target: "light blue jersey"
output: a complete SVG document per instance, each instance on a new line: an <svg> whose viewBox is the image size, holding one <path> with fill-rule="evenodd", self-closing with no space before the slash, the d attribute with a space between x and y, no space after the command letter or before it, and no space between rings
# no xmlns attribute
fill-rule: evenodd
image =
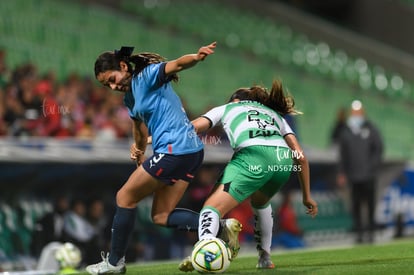
<svg viewBox="0 0 414 275"><path fill-rule="evenodd" d="M193 153L203 149L203 145L201 141L198 137L193 126L187 116L180 100L172 88L171 79L165 76L165 62L163 63L151 64L144 68L140 73L133 77L131 85L131 92L125 93L124 99L124 103L128 109L130 117L134 119L142 120L148 128L149 133L152 137L152 146L154 152L178 155Z"/></svg>

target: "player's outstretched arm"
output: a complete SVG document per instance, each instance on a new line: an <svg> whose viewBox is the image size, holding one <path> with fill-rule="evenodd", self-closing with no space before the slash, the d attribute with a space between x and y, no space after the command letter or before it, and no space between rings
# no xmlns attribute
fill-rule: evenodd
<svg viewBox="0 0 414 275"><path fill-rule="evenodd" d="M183 70L191 67L195 65L200 61L204 60L207 56L214 53L214 50L216 46L216 42L214 42L206 46L201 47L198 51L197 53L184 55L174 60L169 61L166 63L165 70L166 75L169 75L177 73Z"/></svg>
<svg viewBox="0 0 414 275"><path fill-rule="evenodd" d="M199 117L197 118L191 122L193 125L197 134L201 133L211 128L211 121L208 119L204 117Z"/></svg>
<svg viewBox="0 0 414 275"><path fill-rule="evenodd" d="M285 140L291 150L295 153L294 164L298 166L297 168L299 180L301 186L302 192L302 199L303 203L307 208L306 213L314 217L317 215L318 211L317 203L313 200L311 196L310 185L310 177L309 164L307 159L302 149L294 134L290 134L285 136Z"/></svg>

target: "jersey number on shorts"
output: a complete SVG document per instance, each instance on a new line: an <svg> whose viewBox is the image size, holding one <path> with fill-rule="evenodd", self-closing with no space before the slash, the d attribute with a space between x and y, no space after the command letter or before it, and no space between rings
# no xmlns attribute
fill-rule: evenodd
<svg viewBox="0 0 414 275"><path fill-rule="evenodd" d="M163 158L165 154L158 154L158 156L156 156L154 155L152 159L150 161L150 168L152 168L154 166Z"/></svg>

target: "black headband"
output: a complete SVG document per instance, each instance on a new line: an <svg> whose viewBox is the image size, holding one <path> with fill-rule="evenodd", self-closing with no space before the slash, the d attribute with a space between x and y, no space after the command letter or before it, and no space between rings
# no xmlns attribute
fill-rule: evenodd
<svg viewBox="0 0 414 275"><path fill-rule="evenodd" d="M134 48L135 47L123 46L119 49L121 50L114 50L115 55L118 57L130 57L132 55Z"/></svg>

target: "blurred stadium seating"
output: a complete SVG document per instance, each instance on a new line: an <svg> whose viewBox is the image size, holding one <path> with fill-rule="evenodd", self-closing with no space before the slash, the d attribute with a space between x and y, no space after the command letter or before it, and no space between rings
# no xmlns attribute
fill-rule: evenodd
<svg viewBox="0 0 414 275"><path fill-rule="evenodd" d="M354 97L363 100L371 117L380 127L385 137L387 157L409 158L414 155L413 141L414 131L410 117L410 111L414 103L414 87L411 81L374 64L369 64L361 57L349 56L344 50L332 48L323 41L310 41L305 34L293 31L290 27L266 18L262 18L250 12L212 1L193 2L176 1L172 4L168 1L121 1L122 12L94 5L82 5L72 2L44 0L40 1L4 0L0 5L2 14L0 24L2 35L0 46L6 49L9 67L29 61L34 62L41 71L54 70L62 80L72 71L90 76L95 58L100 52L117 48L121 45L135 45L137 51L152 51L160 53L170 59L190 51L194 51L201 45L217 39L219 46L216 55L196 69L183 73L182 81L177 89L184 99L190 112L200 115L208 106L222 104L235 88L255 83L269 85L274 77L281 78L295 97L298 108L306 114L298 118L299 134L305 144L323 149L329 144L328 137L337 109L348 104ZM39 12L33 13L34 8Z"/></svg>

